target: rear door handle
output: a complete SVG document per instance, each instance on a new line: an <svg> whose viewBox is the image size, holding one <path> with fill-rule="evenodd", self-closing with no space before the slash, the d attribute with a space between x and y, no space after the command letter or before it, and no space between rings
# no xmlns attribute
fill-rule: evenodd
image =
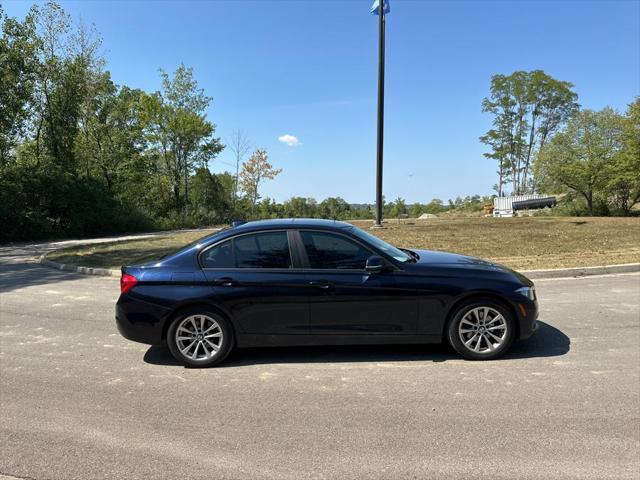
<svg viewBox="0 0 640 480"><path fill-rule="evenodd" d="M231 277L223 277L213 280L213 284L215 285L222 286L232 286L236 283L235 282Z"/></svg>
<svg viewBox="0 0 640 480"><path fill-rule="evenodd" d="M321 281L310 281L309 284L310 286L322 289L328 289L332 286L331 285L328 281L324 280L319 280Z"/></svg>

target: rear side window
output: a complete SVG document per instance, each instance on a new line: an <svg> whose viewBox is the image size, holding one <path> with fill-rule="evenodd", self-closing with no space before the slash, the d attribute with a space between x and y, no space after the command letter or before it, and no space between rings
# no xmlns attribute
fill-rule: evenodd
<svg viewBox="0 0 640 480"><path fill-rule="evenodd" d="M205 251L201 258L203 268L292 268L287 232L266 232L257 234L245 235L230 240Z"/></svg>
<svg viewBox="0 0 640 480"><path fill-rule="evenodd" d="M205 251L202 256L201 261L204 268L235 268L235 263L233 255L232 241L227 241Z"/></svg>
<svg viewBox="0 0 640 480"><path fill-rule="evenodd" d="M286 232L269 232L259 234L240 236L234 240L234 248L237 268L291 268L291 260L287 236Z"/></svg>
<svg viewBox="0 0 640 480"><path fill-rule="evenodd" d="M364 269L367 259L371 256L371 252L356 242L350 240L342 236L324 232L300 231L311 268L318 269Z"/></svg>

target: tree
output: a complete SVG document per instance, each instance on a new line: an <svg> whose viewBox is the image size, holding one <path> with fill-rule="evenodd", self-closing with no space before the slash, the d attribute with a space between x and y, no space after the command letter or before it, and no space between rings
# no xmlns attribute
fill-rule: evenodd
<svg viewBox="0 0 640 480"><path fill-rule="evenodd" d="M406 214L407 210L406 203L404 199L399 197L392 202L387 205L388 215L392 217L397 217L402 214Z"/></svg>
<svg viewBox="0 0 640 480"><path fill-rule="evenodd" d="M621 148L609 170L609 180L606 188L614 208L625 215L630 215L632 206L640 200L640 97L637 97L628 107L626 114L621 120Z"/></svg>
<svg viewBox="0 0 640 480"><path fill-rule="evenodd" d="M0 18L2 35L0 39L0 166L5 165L15 158L14 152L25 132L29 116L29 105L32 100L34 92L35 71L37 64L36 51L38 47L38 39L36 33L36 18L33 9L28 13L23 22L7 17L0 6Z"/></svg>
<svg viewBox="0 0 640 480"><path fill-rule="evenodd" d="M412 217L419 217L425 213L432 214L436 215L445 211L449 208L443 204L442 199L434 198L427 204L416 203L411 206L410 212Z"/></svg>
<svg viewBox="0 0 640 480"><path fill-rule="evenodd" d="M216 126L207 120L205 112L212 99L206 96L193 77L193 70L181 64L175 72L172 79L166 72L161 70L162 82L162 91L143 98L148 141L153 145L169 180L174 197L176 208L186 213L189 201L189 178L195 167L205 167L224 147L219 138L214 137Z"/></svg>
<svg viewBox="0 0 640 480"><path fill-rule="evenodd" d="M322 218L333 219L343 219L347 218L351 211L350 205L343 199L339 197L328 197L319 204L319 213Z"/></svg>
<svg viewBox="0 0 640 480"><path fill-rule="evenodd" d="M594 198L596 194L604 194L611 179L612 171L615 167L615 161L619 156L622 149L622 117L609 107L601 111L583 110L577 113L569 122L565 131L557 134L542 150L535 164L536 176L543 187L551 190L570 189L585 198L588 215L593 215Z"/></svg>
<svg viewBox="0 0 640 480"><path fill-rule="evenodd" d="M442 200L437 198L435 198L430 201L430 203L426 205L424 209L425 213L437 214L446 211L447 209Z"/></svg>
<svg viewBox="0 0 640 480"><path fill-rule="evenodd" d="M282 168L276 169L269 163L267 151L263 149L257 149L252 155L249 160L242 165L242 169L239 176L240 180L240 188L250 200L251 208L251 214L254 214L257 201L260 199L259 190L260 185L266 180L272 180L282 172Z"/></svg>
<svg viewBox="0 0 640 480"><path fill-rule="evenodd" d="M207 120L206 111L211 101L197 85L191 70L182 65L172 77L162 72L163 90L152 94L113 83L100 54L101 40L95 29L76 22L55 2L33 6L23 20L8 17L0 8L0 225L7 226L0 234L0 240L8 240L107 233L155 228L171 228L202 222L223 221L228 217L236 179L232 174L214 175L196 168L205 168L223 147L215 135L215 125Z"/></svg>
<svg viewBox="0 0 640 480"><path fill-rule="evenodd" d="M236 175L228 172L223 172L215 175L221 187L221 192L224 198L223 199L226 204L230 206L236 201L235 194Z"/></svg>
<svg viewBox="0 0 640 480"><path fill-rule="evenodd" d="M482 110L494 115L493 128L480 138L481 142L491 146L491 152L483 154L487 158L498 161L498 182L495 188L499 196L503 196L505 183L509 181L513 184L513 193L519 194L536 189L531 177L531 166L535 156L559 127L563 125L578 107L576 102L577 96L572 90L573 85L568 82L558 81L541 71L537 70L531 72L517 71L509 75L494 75L491 80L491 95L483 100Z"/></svg>
<svg viewBox="0 0 640 480"><path fill-rule="evenodd" d="M96 96L85 106L80 124L81 133L76 137L76 152L79 162L84 165L86 176L99 175L104 180L109 191L113 192L117 190L117 177L130 167L135 168L132 164L139 161L146 144L143 132L144 128L140 113L142 99L144 92L126 87L118 89L111 81L108 75L104 73L100 88L96 88Z"/></svg>
<svg viewBox="0 0 640 480"><path fill-rule="evenodd" d="M318 204L314 198L298 197L293 197L282 204L284 216L298 218L313 218L318 216Z"/></svg>
<svg viewBox="0 0 640 480"><path fill-rule="evenodd" d="M35 162L38 167L44 154L61 171L75 173L75 164L72 152L72 140L77 130L77 116L83 97L82 86L77 84L81 76L79 69L83 65L80 60L69 55L71 50L68 42L71 25L70 16L56 3L49 1L41 11L35 5L31 10L36 20L38 37L37 62L33 107L35 112L35 139Z"/></svg>
<svg viewBox="0 0 640 480"><path fill-rule="evenodd" d="M230 205L229 205L223 183L218 179L217 175L213 174L205 167L201 167L196 170L192 180L192 187L190 192L191 200L196 218L199 224L205 223L212 224L221 221L226 221L230 220L228 214Z"/></svg>
<svg viewBox="0 0 640 480"><path fill-rule="evenodd" d="M486 158L498 161L498 168L496 172L498 175L498 181L493 187L499 197L504 196L504 190L505 184L509 182L510 178L509 170L511 164L509 158L508 144L506 143L505 138L508 134L503 131L491 129L486 135L480 137L481 142L490 146L493 151L482 154Z"/></svg>
<svg viewBox="0 0 640 480"><path fill-rule="evenodd" d="M248 138L243 130L237 128L232 134L228 144L229 149L232 151L235 157L236 167L235 178L235 186L233 199L234 207L238 196L240 166L251 147Z"/></svg>

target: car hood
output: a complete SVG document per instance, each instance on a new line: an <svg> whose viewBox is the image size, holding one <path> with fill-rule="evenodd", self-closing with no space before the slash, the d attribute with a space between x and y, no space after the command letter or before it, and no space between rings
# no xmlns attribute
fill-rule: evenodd
<svg viewBox="0 0 640 480"><path fill-rule="evenodd" d="M524 285L533 285L533 283L525 276L505 266L475 257L452 253L436 251L422 250L413 249L413 251L419 255L419 258L414 265L419 268L424 267L439 267L474 270L488 272L495 272L499 274L505 274L509 276L514 276Z"/></svg>
<svg viewBox="0 0 640 480"><path fill-rule="evenodd" d="M414 250L419 256L418 264L441 265L497 265L490 262L474 257L458 254L445 252L424 250Z"/></svg>

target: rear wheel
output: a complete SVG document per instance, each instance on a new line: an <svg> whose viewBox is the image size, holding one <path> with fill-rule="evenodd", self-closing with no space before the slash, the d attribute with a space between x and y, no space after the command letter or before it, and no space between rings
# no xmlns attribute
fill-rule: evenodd
<svg viewBox="0 0 640 480"><path fill-rule="evenodd" d="M454 314L448 326L448 340L452 347L464 358L478 360L487 360L497 358L505 353L511 345L515 337L515 321L512 314L502 305L492 300L477 299L459 307Z"/></svg>
<svg viewBox="0 0 640 480"><path fill-rule="evenodd" d="M215 365L223 361L230 352L233 345L233 333L229 323L225 318L216 313L198 309L190 309L179 313L173 320L167 332L167 344L173 356L184 365L195 367L206 367Z"/></svg>

